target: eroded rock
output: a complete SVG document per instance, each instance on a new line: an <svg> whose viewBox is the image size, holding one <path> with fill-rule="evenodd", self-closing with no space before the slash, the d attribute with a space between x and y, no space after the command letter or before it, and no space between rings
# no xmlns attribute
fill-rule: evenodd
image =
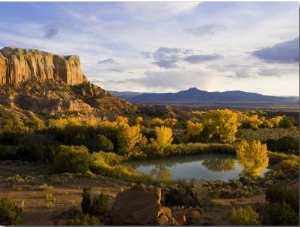
<svg viewBox="0 0 300 227"><path fill-rule="evenodd" d="M177 221L172 217L172 213L170 209L166 207L164 207L160 204L161 198L161 189L153 187L147 187L143 185L136 185L131 188L118 194L112 208L111 214L113 223L115 225L179 225Z"/></svg>
<svg viewBox="0 0 300 227"><path fill-rule="evenodd" d="M84 76L80 66L80 61L79 56L66 56L54 55L50 53L32 49L24 49L12 47L4 47L0 52L0 85L7 84L16 85L29 79L30 78L34 78L39 81L43 81L47 79L53 79L57 81L61 81L69 85L73 85L80 84L84 82L87 82L87 78Z"/></svg>

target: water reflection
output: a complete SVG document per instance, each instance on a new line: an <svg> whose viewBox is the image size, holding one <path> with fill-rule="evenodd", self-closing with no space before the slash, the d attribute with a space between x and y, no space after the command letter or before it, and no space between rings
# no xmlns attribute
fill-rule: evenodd
<svg viewBox="0 0 300 227"><path fill-rule="evenodd" d="M151 170L149 174L152 178L157 180L158 181L163 182L167 182L172 180L172 176L170 172L166 166L162 164L157 164L159 165L155 165L155 167Z"/></svg>
<svg viewBox="0 0 300 227"><path fill-rule="evenodd" d="M203 160L202 165L203 165L208 169L215 172L222 171L230 171L235 169L235 164L236 160L232 158L226 158L228 159L222 158L216 158L210 157L208 158Z"/></svg>
<svg viewBox="0 0 300 227"><path fill-rule="evenodd" d="M204 154L200 155L197 155L181 157L176 157L152 160L135 161L124 163L130 166L140 173L149 174L155 179L159 181L166 181L182 179L215 180L222 180L226 181L230 179L238 179L242 171L242 169L237 160L235 155L221 154ZM267 171L265 169L262 174Z"/></svg>

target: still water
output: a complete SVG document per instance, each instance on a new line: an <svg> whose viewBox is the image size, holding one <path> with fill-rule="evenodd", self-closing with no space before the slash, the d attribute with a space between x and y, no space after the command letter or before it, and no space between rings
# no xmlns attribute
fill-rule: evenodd
<svg viewBox="0 0 300 227"><path fill-rule="evenodd" d="M140 173L152 175L151 176L155 179L159 181L180 180L189 180L193 179L200 180L218 180L227 181L230 179L239 179L242 169L239 164L237 160L235 155L223 154L202 154L200 155L196 155L180 157L173 157L161 159L151 160L147 160L127 162L126 165L130 166ZM268 169L262 169L260 176L264 176Z"/></svg>

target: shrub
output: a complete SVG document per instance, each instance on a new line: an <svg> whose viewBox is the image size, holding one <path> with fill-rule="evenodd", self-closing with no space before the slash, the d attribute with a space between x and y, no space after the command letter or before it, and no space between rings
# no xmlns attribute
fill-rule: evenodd
<svg viewBox="0 0 300 227"><path fill-rule="evenodd" d="M194 207L199 204L198 198L192 187L188 185L180 185L180 186L172 188L167 191L165 195L165 204L168 206L192 206Z"/></svg>
<svg viewBox="0 0 300 227"><path fill-rule="evenodd" d="M39 185L39 190L46 191L52 191L54 188L52 185L44 184L40 186Z"/></svg>
<svg viewBox="0 0 300 227"><path fill-rule="evenodd" d="M100 223L99 219L93 216L91 216L88 214L78 214L73 218L69 219L66 224L66 225L77 226L96 226L100 225Z"/></svg>
<svg viewBox="0 0 300 227"><path fill-rule="evenodd" d="M21 224L22 220L22 208L19 207L13 203L6 197L5 197L0 200L0 223L3 225L16 225Z"/></svg>
<svg viewBox="0 0 300 227"><path fill-rule="evenodd" d="M101 215L107 211L108 210L109 200L109 196L105 194L102 193L97 195L93 190L91 186L83 189L82 198L83 198L82 201L81 205L83 213L91 215Z"/></svg>
<svg viewBox="0 0 300 227"><path fill-rule="evenodd" d="M266 142L268 149L269 150L275 152L275 151L280 152L298 154L299 152L299 139L297 138L286 136L283 137L276 140L274 139L267 139Z"/></svg>
<svg viewBox="0 0 300 227"><path fill-rule="evenodd" d="M300 211L299 210L299 195L297 199L295 195L291 190L284 187L278 186L274 186L269 188L266 190L266 200L271 203L285 204L291 207L296 212Z"/></svg>
<svg viewBox="0 0 300 227"><path fill-rule="evenodd" d="M234 207L233 209L230 218L229 222L233 225L259 225L260 223L259 218L259 214L253 210L251 206L247 206L244 208L240 208L237 210L236 211Z"/></svg>
<svg viewBox="0 0 300 227"><path fill-rule="evenodd" d="M299 224L299 214L294 211L290 206L284 203L283 204L277 203L272 203L268 202L264 207L263 216L263 220L264 224L269 225L281 225L279 226L287 225L293 225L298 226Z"/></svg>
<svg viewBox="0 0 300 227"><path fill-rule="evenodd" d="M62 145L58 147L58 153L54 158L54 168L59 172L83 173L90 169L89 168L89 167L92 162L92 160L91 156L88 151L88 149L84 146L68 146Z"/></svg>

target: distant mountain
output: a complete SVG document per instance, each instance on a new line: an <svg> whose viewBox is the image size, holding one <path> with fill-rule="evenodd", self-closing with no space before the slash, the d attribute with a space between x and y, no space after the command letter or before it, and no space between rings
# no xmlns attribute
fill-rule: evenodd
<svg viewBox="0 0 300 227"><path fill-rule="evenodd" d="M143 104L162 104L185 105L201 106L204 105L209 106L222 105L231 104L229 105L242 104L246 104L281 103L291 103L295 104L299 102L299 97L282 97L262 95L262 94L246 92L237 90L238 91L214 92L209 92L200 90L196 88L190 88L190 89L182 91L175 93L148 93L126 92L117 92L111 91L111 93L124 99L128 100L129 102Z"/></svg>

